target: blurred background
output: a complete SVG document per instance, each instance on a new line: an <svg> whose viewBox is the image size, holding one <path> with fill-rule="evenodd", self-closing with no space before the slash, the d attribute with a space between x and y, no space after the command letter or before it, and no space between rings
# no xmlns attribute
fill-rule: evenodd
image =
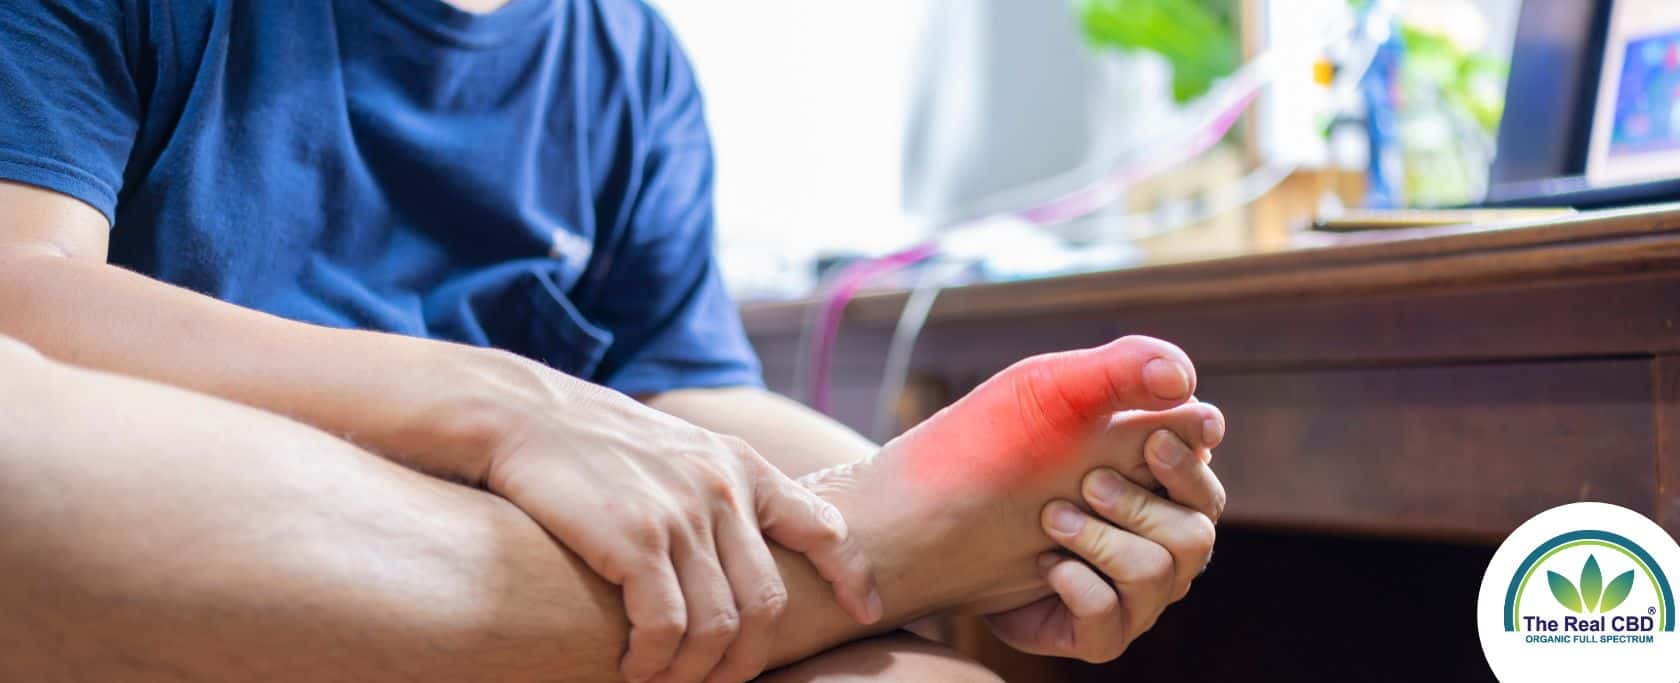
<svg viewBox="0 0 1680 683"><path fill-rule="evenodd" d="M969 233L979 252L1010 255L982 265L1003 279L1246 250L1282 239L1328 205L1443 206L1478 201L1486 190L1520 0L1408 0L1373 30L1383 43L1375 66L1340 90L1332 85L1338 72L1360 69L1349 32L1369 2L1342 0L916 0L905 2L799 3L741 0L722 6L696 0L656 0L689 50L707 94L718 162L717 210L723 263L733 291L745 300L809 294L822 266L905 248L958 223L1074 190L1101 171L1136 161L1163 132L1186 128L1186 113L1243 62L1275 45L1288 46L1242 121L1210 149L1110 192L1101 206L1042 230L1011 230L994 222ZM1392 121L1376 149L1392 157L1381 187L1368 184L1373 106L1379 121ZM1260 202L1215 196L1256 169L1254 196L1278 186L1290 189ZM1387 89L1393 96L1372 99L1359 86Z"/></svg>
<svg viewBox="0 0 1680 683"><path fill-rule="evenodd" d="M1617 502L1680 530L1680 411L1680 246L1675 204L1592 212L1680 198L1680 5L1668 0L925 0L837 3L655 1L684 40L706 92L716 151L720 261L771 385L883 441L1019 357L1143 332L1178 342L1198 361L1201 397L1224 407L1233 427L1214 464L1232 492L1215 561L1194 589L1120 660L1102 667L1024 657L995 642L974 618L942 623L950 640L1012 680L1491 681L1473 624L1477 588L1496 545L1524 518L1576 499Z"/></svg>

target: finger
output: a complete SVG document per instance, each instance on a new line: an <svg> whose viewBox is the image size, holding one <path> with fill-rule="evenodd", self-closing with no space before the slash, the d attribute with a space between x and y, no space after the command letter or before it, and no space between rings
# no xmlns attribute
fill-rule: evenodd
<svg viewBox="0 0 1680 683"><path fill-rule="evenodd" d="M1098 515L1126 530L1150 540L1164 548L1172 555L1174 571L1173 601L1181 598L1210 559L1215 539L1214 525L1207 516L1153 494L1110 469L1100 468L1086 475L1082 489L1085 500Z"/></svg>
<svg viewBox="0 0 1680 683"><path fill-rule="evenodd" d="M1046 553L1039 557L1045 580L1072 616L1071 627L1062 656L1075 657L1094 664L1109 661L1120 655L1130 642L1118 592L1091 567L1083 562L1054 553Z"/></svg>
<svg viewBox="0 0 1680 683"><path fill-rule="evenodd" d="M1227 502L1227 493L1222 483L1205 460L1192 456L1188 446L1169 432L1156 432L1145 442L1145 460L1154 478L1164 488L1172 501L1205 515L1211 521L1216 522L1221 518Z"/></svg>
<svg viewBox="0 0 1680 683"><path fill-rule="evenodd" d="M677 653L669 668L652 679L661 683L698 683L715 668L738 633L740 620L733 593L720 563L711 530L704 529L702 534L688 534L675 540L672 554L687 607L687 628Z"/></svg>
<svg viewBox="0 0 1680 683"><path fill-rule="evenodd" d="M1211 449L1222 441L1225 431L1225 421L1222 412L1213 404L1194 402L1163 411L1148 412L1133 411L1116 414L1111 418L1107 429L1094 446L1104 462L1144 488L1154 488L1159 484L1158 477L1152 472L1144 454L1147 437L1157 431L1165 430L1177 436L1191 451L1211 458Z"/></svg>
<svg viewBox="0 0 1680 683"><path fill-rule="evenodd" d="M881 619L884 611L871 566L861 550L849 537L847 526L838 509L766 464L761 469L754 491L759 524L766 537L793 551L803 554L823 578L833 585L837 602L859 624L872 624Z"/></svg>
<svg viewBox="0 0 1680 683"><path fill-rule="evenodd" d="M1094 519L1066 501L1056 500L1045 507L1041 523L1046 533L1064 547L1084 559L1109 578L1119 594L1126 622L1136 634L1148 629L1170 601L1174 587L1174 559L1167 549L1153 541Z"/></svg>
<svg viewBox="0 0 1680 683"><path fill-rule="evenodd" d="M772 643L773 629L785 610L788 599L787 591L765 541L750 516L740 513L720 515L716 532L719 557L735 598L740 617L740 630L718 665L705 680L709 683L737 683L757 677L767 665Z"/></svg>
<svg viewBox="0 0 1680 683"><path fill-rule="evenodd" d="M667 556L662 554L657 561L627 573L623 586L625 609L631 626L627 651L621 663L621 669L626 679L633 682L644 681L668 667L674 659L687 625L687 608L674 570Z"/></svg>

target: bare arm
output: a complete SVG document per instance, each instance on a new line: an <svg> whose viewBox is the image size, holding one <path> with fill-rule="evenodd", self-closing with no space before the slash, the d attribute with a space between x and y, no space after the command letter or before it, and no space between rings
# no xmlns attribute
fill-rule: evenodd
<svg viewBox="0 0 1680 683"><path fill-rule="evenodd" d="M512 505L497 496L415 473L306 426L261 411L166 386L43 362L12 341L0 342L0 490L0 576L0 669L27 680L119 680L618 681L627 623L618 591ZM788 663L877 629L858 625L831 601L827 584L800 556L776 548L774 560L788 589L788 612L767 653L772 665ZM901 566L890 589L895 621L945 594L925 572ZM890 547L875 548L889 561L904 557Z"/></svg>
<svg viewBox="0 0 1680 683"><path fill-rule="evenodd" d="M676 681L694 681L715 668L726 678L746 679L759 671L781 608L781 587L765 538L805 555L832 581L841 604L859 621L871 621L880 612L867 558L846 541L844 521L824 514L831 507L769 465L745 444L659 413L618 394L504 352L403 336L306 324L239 307L106 264L107 228L103 216L79 201L30 186L0 182L0 334L19 338L49 357L77 365L177 386L287 416L428 473L488 488L523 510L609 582L623 587L631 628L624 667L635 676L671 670ZM600 518L602 505L617 505L627 513Z"/></svg>
<svg viewBox="0 0 1680 683"><path fill-rule="evenodd" d="M227 303L106 264L108 225L93 207L41 189L0 181L0 333L25 341L44 354L69 363L172 384L283 414L332 433L346 435L375 451L435 474L466 481L482 482L490 444L509 394L531 386L527 371L504 354L415 338L302 324Z"/></svg>

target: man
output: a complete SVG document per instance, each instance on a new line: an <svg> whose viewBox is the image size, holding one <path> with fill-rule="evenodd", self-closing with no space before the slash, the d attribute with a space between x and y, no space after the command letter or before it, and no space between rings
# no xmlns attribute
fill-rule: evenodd
<svg viewBox="0 0 1680 683"><path fill-rule="evenodd" d="M884 450L759 388L756 365L711 262L710 153L698 94L676 43L650 10L627 0L313 0L305 2L54 0L0 6L0 333L22 341L4 343L0 422L0 567L23 580L0 590L0 668L31 679L580 680L740 681L817 654L781 676L871 675L902 680L969 680L986 675L938 648L902 637L837 647L928 613L959 608L991 615L998 634L1025 650L1105 660L1118 654L1200 570L1224 496L1203 457L1224 433L1217 410L1189 400L1194 371L1176 348L1142 338L1030 362ZM960 531L1007 517L1023 524L971 549L973 566L947 566ZM922 517L897 518L859 503L858 495L920 497ZM973 460L939 456L999 422L1015 425L966 447ZM1052 538L1091 564L1045 553ZM1083 499L1105 522L1054 498ZM1174 501L1148 493L1158 480Z"/></svg>

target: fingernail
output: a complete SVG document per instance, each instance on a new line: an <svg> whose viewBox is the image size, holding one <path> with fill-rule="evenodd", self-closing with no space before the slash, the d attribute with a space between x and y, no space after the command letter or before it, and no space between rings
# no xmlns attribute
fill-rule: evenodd
<svg viewBox="0 0 1680 683"><path fill-rule="evenodd" d="M1185 398L1190 392L1190 379L1188 371L1179 363L1163 358L1155 358L1146 363L1142 370L1145 385L1153 395L1162 400L1177 400Z"/></svg>
<svg viewBox="0 0 1680 683"><path fill-rule="evenodd" d="M868 623L872 624L881 620L884 615L884 606L883 601L878 589L872 589L866 600L866 610L868 619Z"/></svg>
<svg viewBox="0 0 1680 683"><path fill-rule="evenodd" d="M1057 531L1066 535L1073 535L1078 533L1084 524L1084 515L1072 506L1065 503L1054 503L1054 508L1051 512L1051 526Z"/></svg>
<svg viewBox="0 0 1680 683"><path fill-rule="evenodd" d="M1159 430L1150 438L1148 446L1157 461L1169 468L1176 467L1183 462L1188 453L1188 447L1183 444L1176 435L1166 430Z"/></svg>
<svg viewBox="0 0 1680 683"><path fill-rule="evenodd" d="M1225 428L1223 421L1215 418L1210 417L1204 420L1202 427L1203 431L1203 439L1206 446L1210 448L1219 444L1223 439Z"/></svg>
<svg viewBox="0 0 1680 683"><path fill-rule="evenodd" d="M1099 469L1090 474L1088 478L1089 495L1103 503L1112 503L1118 499L1121 493L1122 485L1118 475L1111 470Z"/></svg>

